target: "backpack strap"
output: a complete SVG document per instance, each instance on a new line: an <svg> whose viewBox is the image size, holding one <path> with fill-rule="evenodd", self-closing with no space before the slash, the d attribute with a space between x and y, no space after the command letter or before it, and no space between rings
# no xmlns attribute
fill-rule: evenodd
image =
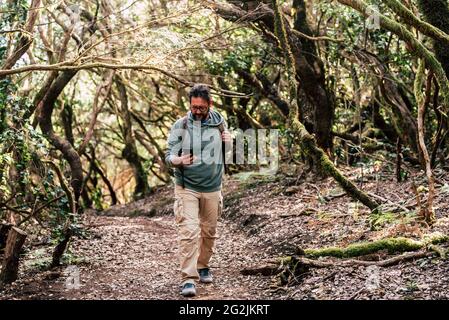
<svg viewBox="0 0 449 320"><path fill-rule="evenodd" d="M185 130L187 130L187 120L188 120L187 116L184 116L182 119L182 127L183 131L181 137L177 137L182 141L184 141L185 136L186 132ZM178 152L178 156L181 156L182 152L182 146L181 148Z"/></svg>
<svg viewBox="0 0 449 320"><path fill-rule="evenodd" d="M227 167L226 163L225 157L226 155L225 144L226 146L225 142L222 141L222 156L224 168L225 174L228 174L228 165ZM220 133L223 133L225 131L224 122L224 120L218 127L218 128L220 131Z"/></svg>
<svg viewBox="0 0 449 320"><path fill-rule="evenodd" d="M186 116L185 115L182 119L182 126L183 130L182 135L182 140L180 141L184 141L185 135L186 134L188 117ZM184 172L184 168L182 164L179 168L182 178L182 188L185 189L185 183ZM178 156L181 156L182 154L182 144L181 147L179 151L178 152Z"/></svg>

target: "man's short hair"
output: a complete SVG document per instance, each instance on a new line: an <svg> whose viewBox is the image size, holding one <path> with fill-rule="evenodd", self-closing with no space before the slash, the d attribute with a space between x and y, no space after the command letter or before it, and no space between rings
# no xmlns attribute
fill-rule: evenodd
<svg viewBox="0 0 449 320"><path fill-rule="evenodd" d="M200 97L207 101L209 104L211 101L210 91L208 86L204 84L194 84L190 90L189 95L189 101L191 102L192 97Z"/></svg>

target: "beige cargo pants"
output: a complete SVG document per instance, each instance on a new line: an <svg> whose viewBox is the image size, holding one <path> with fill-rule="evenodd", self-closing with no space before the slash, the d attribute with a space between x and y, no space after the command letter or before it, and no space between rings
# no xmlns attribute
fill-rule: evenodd
<svg viewBox="0 0 449 320"><path fill-rule="evenodd" d="M182 188L181 186L175 185L175 200L174 207L175 219L178 231L179 255L182 280L182 285L189 282L193 283L200 278L196 269L208 268L210 259L214 251L214 244L217 237L217 220L221 216L223 204L223 199L221 190L213 192L204 193Z"/></svg>

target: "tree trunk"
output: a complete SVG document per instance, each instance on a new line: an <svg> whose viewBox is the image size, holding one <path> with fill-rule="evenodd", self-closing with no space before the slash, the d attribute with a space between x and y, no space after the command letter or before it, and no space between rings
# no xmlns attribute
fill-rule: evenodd
<svg viewBox="0 0 449 320"><path fill-rule="evenodd" d="M355 55L360 62L364 65L369 66L372 70L380 79L379 84L380 94L385 101L391 108L391 118L396 132L404 144L410 147L413 152L419 156L420 154L417 141L418 135L417 123L401 94L397 84L393 81L394 78L385 65L377 56L365 50L355 50Z"/></svg>
<svg viewBox="0 0 449 320"><path fill-rule="evenodd" d="M412 52L414 56L417 56L421 58L425 61L426 65L434 74L441 89L441 92L446 112L449 105L449 81L445 71L442 65L432 52L417 39L414 33L410 32L405 26L386 16L380 13L376 13L381 27L397 35L402 40L406 42L408 50ZM364 17L369 17L370 13L368 4L362 0L337 0L342 4L349 6L360 12Z"/></svg>
<svg viewBox="0 0 449 320"><path fill-rule="evenodd" d="M40 126L43 133L54 147L60 151L69 164L71 173L71 190L65 185L63 177L55 163L51 163L54 168L57 172L62 186L68 197L71 207L71 214L75 214L79 207L78 201L81 194L83 179L82 163L79 155L71 143L67 140L57 135L54 131L52 121L52 116L55 104L59 95L70 81L75 75L77 71L64 71L58 75L40 103L40 107L38 107L39 113L37 117ZM72 234L70 230L64 229L64 240L59 242L54 250L53 263L58 262L63 253ZM73 198L72 196L73 189Z"/></svg>
<svg viewBox="0 0 449 320"><path fill-rule="evenodd" d="M41 109L38 116L40 126L42 131L55 148L62 152L64 159L66 159L69 164L71 171L71 185L74 192L75 202L78 202L81 191L83 176L82 166L80 158L78 154L69 141L66 140L56 135L53 129L52 118L55 103L59 95L68 83L75 75L77 71L64 71L54 81L41 103Z"/></svg>
<svg viewBox="0 0 449 320"><path fill-rule="evenodd" d="M425 20L429 23L443 31L447 34L449 34L449 5L447 0L418 0L417 2L419 10L423 15ZM442 65L447 77L449 78L449 46L447 43L440 40L433 39L433 45L436 56Z"/></svg>
<svg viewBox="0 0 449 320"><path fill-rule="evenodd" d="M92 163L94 171L99 174L103 181L106 185L110 194L111 198L111 205L114 205L118 203L117 197L112 184L107 177L100 166L95 162L97 161L93 161ZM92 158L86 153L84 153L84 154L88 160L88 161L92 161Z"/></svg>
<svg viewBox="0 0 449 320"><path fill-rule="evenodd" d="M313 158L320 171L328 175L333 177L348 194L355 199L360 201L374 212L379 205L376 201L372 200L368 195L356 187L351 181L344 177L341 173L335 166L322 149L318 147L314 137L308 132L304 126L298 119L298 108L296 96L298 91L296 82L292 75L295 69L294 67L295 63L287 36L284 21L282 17L276 0L272 0L273 6L275 12L274 16L276 36L278 37L280 50L285 54L287 78L290 96L290 105L289 120L291 128L302 149L305 153Z"/></svg>
<svg viewBox="0 0 449 320"><path fill-rule="evenodd" d="M115 76L115 82L119 91L121 105L120 116L123 120L122 132L124 139L125 147L122 151L122 155L128 162L132 166L136 183L133 196L135 200L141 199L150 193L150 188L148 183L147 174L144 169L139 155L137 151L136 143L132 131L131 115L128 108L128 98L126 88L119 76Z"/></svg>
<svg viewBox="0 0 449 320"><path fill-rule="evenodd" d="M12 224L0 224L0 250L4 248L5 248L8 234L12 227Z"/></svg>
<svg viewBox="0 0 449 320"><path fill-rule="evenodd" d="M301 89L304 93L308 102L312 105L311 120L313 124L312 132L315 136L317 140L318 146L324 149L327 154L332 150L332 140L331 129L334 112L334 99L331 93L327 89L325 85L325 78L323 64L317 56L316 49L313 44L304 42L304 40L293 32L287 24L286 26L286 32L291 44L291 48L295 62L295 69L294 73L301 85ZM274 32L273 13L269 6L258 1L253 1L257 6L248 11L239 8L249 8L249 4L242 1L227 1L230 3L220 3L209 1L205 1L210 7L214 11L223 18L230 21L244 23L254 22L259 24L263 30L268 30L264 34L268 42L273 42L273 37L269 35ZM309 28L305 19L305 10L304 1L300 0L295 0L294 4L299 13L295 16L295 27L307 33ZM298 113L298 119L304 119L302 114ZM296 98L299 95L295 93Z"/></svg>
<svg viewBox="0 0 449 320"><path fill-rule="evenodd" d="M19 256L27 235L25 232L15 227L12 227L8 234L4 257L2 268L0 275L0 284L8 284L13 282L17 279L18 275L19 263Z"/></svg>
<svg viewBox="0 0 449 320"><path fill-rule="evenodd" d="M56 246L53 251L51 267L55 267L60 265L61 263L61 259L64 253L73 234L73 232L70 228L69 224L67 223L63 231L64 237Z"/></svg>
<svg viewBox="0 0 449 320"><path fill-rule="evenodd" d="M334 99L333 95L326 86L324 65L320 58L314 41L300 37L296 37L292 45L294 55L296 62L296 74L300 84L308 100L313 107L313 113L310 118L313 122L313 129L312 133L314 133L319 147L323 149L328 155L331 153L333 145L331 132L334 115ZM293 0L293 9L295 9L294 22L294 29L308 36L313 36L307 21L307 16L305 2L304 0Z"/></svg>
<svg viewBox="0 0 449 320"><path fill-rule="evenodd" d="M425 89L425 96L421 93L424 80L425 67L423 62L421 60L415 81L415 95L418 105L418 138L421 151L423 155L424 164L429 188L426 207L420 207L421 214L428 224L432 224L435 220L435 216L433 208L433 201L435 193L435 187L434 178L431 166L431 160L425 143L424 120L425 113L430 100L432 80L433 75L430 72L427 78Z"/></svg>
<svg viewBox="0 0 449 320"><path fill-rule="evenodd" d="M60 115L63 126L66 139L69 141L72 146L75 146L74 142L74 138L72 126L73 120L73 107L69 103L65 103L61 112Z"/></svg>

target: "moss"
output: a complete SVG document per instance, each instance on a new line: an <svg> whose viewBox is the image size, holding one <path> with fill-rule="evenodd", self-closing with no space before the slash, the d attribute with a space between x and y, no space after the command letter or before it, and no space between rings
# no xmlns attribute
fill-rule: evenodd
<svg viewBox="0 0 449 320"><path fill-rule="evenodd" d="M423 238L423 242L427 245L431 244L435 244L433 245L444 243L449 241L449 236L438 232L430 234L424 236Z"/></svg>
<svg viewBox="0 0 449 320"><path fill-rule="evenodd" d="M333 256L333 257L344 258L355 257L374 253L383 250L388 250L389 254L400 252L413 251L418 250L426 246L431 244L435 245L449 241L449 236L439 233L432 233L434 234L425 235L421 241L418 241L402 237L394 238L387 238L372 242L365 242L352 244L344 248L334 247L330 247L318 249L306 249L305 254L310 257Z"/></svg>
<svg viewBox="0 0 449 320"><path fill-rule="evenodd" d="M89 263L89 259L87 257L75 255L71 253L67 253L65 254L64 254L61 261L63 265L78 265L87 264Z"/></svg>
<svg viewBox="0 0 449 320"><path fill-rule="evenodd" d="M24 266L27 269L40 271L44 271L49 269L51 264L51 257L43 257L45 258L40 258L29 261L25 261Z"/></svg>
<svg viewBox="0 0 449 320"><path fill-rule="evenodd" d="M446 17L446 23L448 10L447 1L443 0L435 0L431 1L425 0L418 0L418 5L423 12L427 20L432 20L432 25L421 20L409 9L397 0L383 0L389 7L409 24L417 28L418 30L436 40L441 41L446 44L449 44L449 36L444 32L441 29L444 25L436 27L434 21L438 22L444 20ZM430 7L430 8L434 9L436 3L439 3L438 8L439 10L425 10Z"/></svg>
<svg viewBox="0 0 449 320"><path fill-rule="evenodd" d="M287 265L291 263L292 261L292 256L284 256L286 257L281 257L277 259L279 263L279 264L283 265Z"/></svg>
<svg viewBox="0 0 449 320"><path fill-rule="evenodd" d="M344 249L336 247L326 247L328 248L316 249L306 249L305 252L307 256L311 257L330 256L334 257L343 258L344 256Z"/></svg>
<svg viewBox="0 0 449 320"><path fill-rule="evenodd" d="M390 254L398 252L415 251L425 246L427 242L400 237L396 238L388 238L372 242L365 242L352 244L344 248L334 247L330 247L318 249L306 249L305 251L306 255L312 257L331 256L341 258L345 258L361 256L374 253L383 250L387 250Z"/></svg>

